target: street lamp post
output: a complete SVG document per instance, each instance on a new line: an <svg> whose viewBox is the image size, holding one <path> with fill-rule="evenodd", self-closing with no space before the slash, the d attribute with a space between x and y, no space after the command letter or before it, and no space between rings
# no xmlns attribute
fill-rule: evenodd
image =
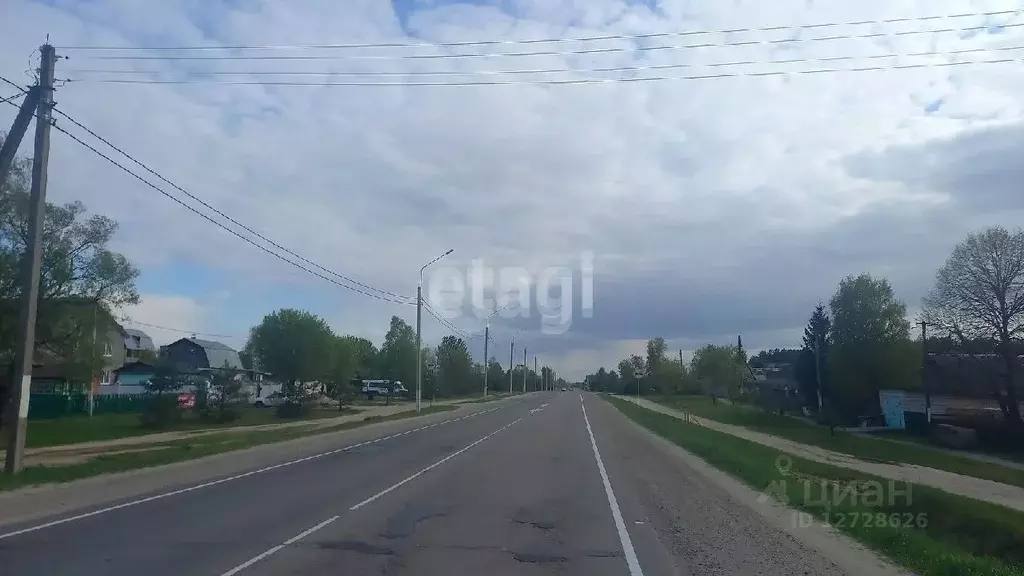
<svg viewBox="0 0 1024 576"><path fill-rule="evenodd" d="M416 411L421 412L422 388L422 354L421 331L422 292L423 274L425 269L442 258L452 253L454 249L449 250L422 266L419 273L419 279L417 289L416 335L417 358L416 373Z"/></svg>
<svg viewBox="0 0 1024 576"><path fill-rule="evenodd" d="M637 385L637 403L639 406L640 402L640 384L642 376L638 374L636 375Z"/></svg>

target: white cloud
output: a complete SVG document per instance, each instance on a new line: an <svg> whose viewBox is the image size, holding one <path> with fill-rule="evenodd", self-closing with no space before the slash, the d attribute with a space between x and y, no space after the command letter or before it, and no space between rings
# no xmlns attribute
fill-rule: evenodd
<svg viewBox="0 0 1024 576"><path fill-rule="evenodd" d="M566 86L397 87L389 88L97 84L85 82L87 68L180 70L197 63L91 60L93 53L65 50L57 74L84 79L59 89L59 106L210 203L317 262L383 288L411 295L418 266L450 247L456 264L482 256L496 266L544 267L591 250L598 258L597 278L621 286L652 275L683 292L691 284L713 284L764 309L787 311L761 330L782 334L800 327L817 299L827 299L838 275L869 270L896 271L908 300L918 299L952 238L938 233L950 214L936 213L934 189L855 179L846 172L846 157L892 145L915 146L978 125L1019 123L1024 79L1018 65L970 66L921 70ZM295 44L407 41L388 2L308 0L214 9L205 2L167 2L142 9L132 1L56 2L57 8L26 0L11 0L1 9L3 21L20 22L0 38L0 74L20 79L35 46L49 33L55 44ZM856 3L665 1L655 13L638 1L516 1L499 3L510 11L476 4L425 3L405 24L418 38L429 41L632 34L880 19L1020 8L1019 1L864 1ZM263 283L286 283L297 292L314 281L212 227L55 133L49 191L55 200L77 199L123 223L117 246L146 269L183 258ZM646 51L637 56L624 53L515 58L216 62L216 70L413 72L688 64L696 67L655 71L666 76L766 70L765 64L706 68L700 64L1007 47L1019 43L1024 29L1015 26L997 34L904 35L870 39ZM389 313L374 317L370 302L343 295L337 308L318 311L349 331L376 335L385 329ZM978 25L983 18L799 31L801 37ZM794 31L664 38L657 42L675 45L781 39ZM944 57L783 64L789 70L935 61ZM596 292L595 315L629 302L631 291ZM664 300L653 299L637 324L601 336L616 341L661 312ZM701 337L709 333L681 322L667 338ZM907 214L919 214L913 229L933 236L906 240ZM744 324L727 306L718 312L725 326ZM578 43L526 46L526 49L579 49ZM864 238L850 234L884 221ZM0 126L13 118L13 110L0 110ZM985 59L1014 52L956 56ZM761 281L766 273L777 286L766 290ZM786 283L808 283L813 287L788 289ZM323 77L276 77L290 82Z"/></svg>

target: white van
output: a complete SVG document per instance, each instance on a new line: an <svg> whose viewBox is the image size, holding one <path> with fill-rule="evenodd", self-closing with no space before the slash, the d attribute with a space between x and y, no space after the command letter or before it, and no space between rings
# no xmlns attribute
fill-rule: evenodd
<svg viewBox="0 0 1024 576"><path fill-rule="evenodd" d="M396 381L392 384L390 380L360 380L361 389L361 393L371 399L377 396L387 396L390 389L395 396L405 396L409 391L404 387L400 381Z"/></svg>

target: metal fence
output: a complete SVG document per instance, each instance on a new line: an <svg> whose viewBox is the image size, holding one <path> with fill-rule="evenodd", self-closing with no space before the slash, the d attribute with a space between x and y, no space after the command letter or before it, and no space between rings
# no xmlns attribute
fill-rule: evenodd
<svg viewBox="0 0 1024 576"><path fill-rule="evenodd" d="M32 394L30 398L28 419L33 420L59 418L89 413L89 399L87 394ZM148 396L144 394L110 394L93 396L93 414L122 413L138 413L144 411Z"/></svg>

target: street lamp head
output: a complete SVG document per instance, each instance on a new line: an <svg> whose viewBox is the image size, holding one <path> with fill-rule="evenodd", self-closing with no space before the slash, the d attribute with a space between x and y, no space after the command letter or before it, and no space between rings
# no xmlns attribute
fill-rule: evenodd
<svg viewBox="0 0 1024 576"><path fill-rule="evenodd" d="M452 252L453 254L454 249L449 249L448 251L443 254L443 256L446 256L451 254Z"/></svg>

